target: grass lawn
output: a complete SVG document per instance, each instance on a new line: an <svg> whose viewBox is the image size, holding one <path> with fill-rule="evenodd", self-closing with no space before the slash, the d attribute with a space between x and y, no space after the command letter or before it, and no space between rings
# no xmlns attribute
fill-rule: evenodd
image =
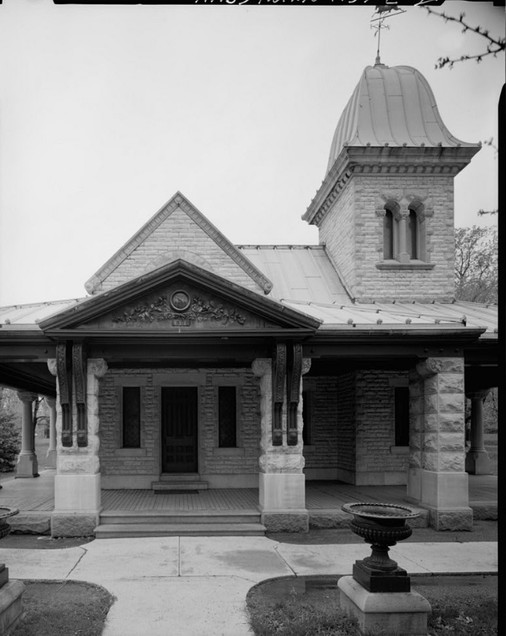
<svg viewBox="0 0 506 636"><path fill-rule="evenodd" d="M10 636L101 636L107 614L114 600L113 596L105 589L97 585L83 582L69 581L52 582L34 581L25 581L25 591L23 595L23 616L16 625Z"/></svg>
<svg viewBox="0 0 506 636"><path fill-rule="evenodd" d="M342 614L339 608L339 596L337 588L337 577L285 577L261 583L250 590L247 600L251 626L256 636L360 636L355 622ZM497 577L490 576L412 577L412 589L427 598L433 610L428 622L428 636L497 636L498 605L497 596Z"/></svg>

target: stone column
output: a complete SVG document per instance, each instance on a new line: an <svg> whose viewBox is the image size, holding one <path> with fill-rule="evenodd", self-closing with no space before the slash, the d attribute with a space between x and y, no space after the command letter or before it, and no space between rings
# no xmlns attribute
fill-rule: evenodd
<svg viewBox="0 0 506 636"><path fill-rule="evenodd" d="M107 371L106 360L89 358L87 362L87 409L88 445L83 447L77 446L77 432L75 426L73 432L73 444L69 447L63 447L61 439L61 407L58 403L57 431L57 473L55 477L55 507L51 517L51 533L53 537L64 536L88 536L93 534L95 528L98 524L101 507L101 481L99 459L99 380ZM51 372L56 375L56 360L48 360L48 366ZM72 409L74 422L77 417L77 409L74 402Z"/></svg>
<svg viewBox="0 0 506 636"><path fill-rule="evenodd" d="M262 522L269 531L280 531L307 532L309 516L305 504L305 476L303 472L304 464L302 434L302 380L301 384L301 398L297 409L298 440L296 445L287 446L286 407L286 399L282 411L283 433L283 441L281 446L273 446L272 441L272 374L271 359L256 359L253 363L252 368L255 375L260 378L261 420L261 431L259 469L259 502L262 513ZM309 369L310 361L303 360L303 373Z"/></svg>
<svg viewBox="0 0 506 636"><path fill-rule="evenodd" d="M410 463L408 473L407 496L412 501L430 510L430 525L438 530L471 530L473 518L468 496L468 477L465 471L465 419L464 386L464 362L462 358L430 358L418 364L410 379Z"/></svg>
<svg viewBox="0 0 506 636"><path fill-rule="evenodd" d="M468 396L471 400L471 439L470 437L471 445L466 457L465 467L467 472L471 474L492 474L492 466L487 452L484 446L484 436L483 407L484 401L490 390L484 390L469 394Z"/></svg>
<svg viewBox="0 0 506 636"><path fill-rule="evenodd" d="M398 255L398 259L400 263L409 263L410 259L409 254L407 250L407 219L409 214L409 210L403 210L399 212L398 221L398 230L399 228L398 237L398 246L399 250Z"/></svg>
<svg viewBox="0 0 506 636"><path fill-rule="evenodd" d="M51 468L56 468L56 400L52 398L44 398L49 408L50 413L49 428L49 445L47 453L47 465Z"/></svg>
<svg viewBox="0 0 506 636"><path fill-rule="evenodd" d="M27 392L17 392L18 397L23 404L22 419L22 431L21 450L18 458L16 470L16 478L29 478L38 477L38 462L34 447L33 405L33 401L37 399L37 395Z"/></svg>

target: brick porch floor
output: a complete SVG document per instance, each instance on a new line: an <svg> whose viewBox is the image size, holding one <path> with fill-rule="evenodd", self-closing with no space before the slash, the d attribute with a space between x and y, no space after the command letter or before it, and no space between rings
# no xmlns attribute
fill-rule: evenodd
<svg viewBox="0 0 506 636"><path fill-rule="evenodd" d="M130 510L191 511L258 510L258 489L213 489L195 494L155 494L150 490L102 490L102 505L104 510ZM379 501L402 504L406 504L406 486L354 486L336 482L316 481L306 483L306 506L311 514L340 509L343 503L358 501ZM17 508L22 512L32 511L49 512L54 509L54 470L42 470L39 478L29 479L13 479L2 481L3 489L0 490L0 506ZM497 476L477 476L469 475L470 506L474 509L488 507L497 509Z"/></svg>

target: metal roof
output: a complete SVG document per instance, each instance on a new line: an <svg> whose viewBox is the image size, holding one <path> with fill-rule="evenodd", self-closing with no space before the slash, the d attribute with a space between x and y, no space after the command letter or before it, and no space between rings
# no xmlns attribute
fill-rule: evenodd
<svg viewBox="0 0 506 636"><path fill-rule="evenodd" d="M323 246L317 245L304 246L276 245L244 245L236 247L262 272L274 283L269 298L298 311L322 321L321 329L335 329L346 325L378 329L388 327L405 329L408 324L413 329L432 325L481 328L487 329L484 337L494 337L497 332L497 306L463 301L457 301L449 303L391 302L366 303L354 302L347 293ZM36 325L39 321L82 302L86 298L0 307L0 328L7 330L30 325Z"/></svg>
<svg viewBox="0 0 506 636"><path fill-rule="evenodd" d="M365 68L362 76L340 118L336 128L331 147L327 171L331 169L344 146L385 146L472 147L478 149L481 145L463 142L451 135L443 122L438 110L434 95L426 79L414 68L407 66L389 67L383 64L377 64Z"/></svg>
<svg viewBox="0 0 506 636"><path fill-rule="evenodd" d="M7 307L0 307L0 327L11 325L32 325L36 324L41 320L81 302L84 298L80 299L71 299L56 301L51 301L40 303L36 303L6 306Z"/></svg>
<svg viewBox="0 0 506 636"><path fill-rule="evenodd" d="M290 245L246 245L237 247L272 281L273 287L269 296L279 299L301 300L328 303L345 303L350 302L350 298L346 291L328 257L324 247L319 245L298 246Z"/></svg>

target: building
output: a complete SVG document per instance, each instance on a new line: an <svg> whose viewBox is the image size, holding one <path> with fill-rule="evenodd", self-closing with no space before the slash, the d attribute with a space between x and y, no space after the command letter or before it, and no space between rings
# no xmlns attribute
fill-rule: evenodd
<svg viewBox="0 0 506 636"><path fill-rule="evenodd" d="M406 484L408 500L430 511L430 524L437 529L471 529L466 466L464 406L466 394L473 398L473 446L467 458L467 471L486 472L486 456L480 436L482 392L497 385L497 345L496 308L454 300L454 176L469 163L480 146L455 139L443 124L428 82L412 67L367 66L336 127L327 172L303 219L319 228L319 245L233 245L181 192L176 194L88 280L84 299L0 309L0 382L19 390L25 406L25 432L17 475L34 476L38 463L30 442L29 409L34 393L47 395L56 413L57 469L52 530L54 536L91 534L98 523L102 489L167 489L183 484L194 488L258 487L262 523L269 529L304 531L309 526L304 494L306 480L325 479L354 484Z"/></svg>

